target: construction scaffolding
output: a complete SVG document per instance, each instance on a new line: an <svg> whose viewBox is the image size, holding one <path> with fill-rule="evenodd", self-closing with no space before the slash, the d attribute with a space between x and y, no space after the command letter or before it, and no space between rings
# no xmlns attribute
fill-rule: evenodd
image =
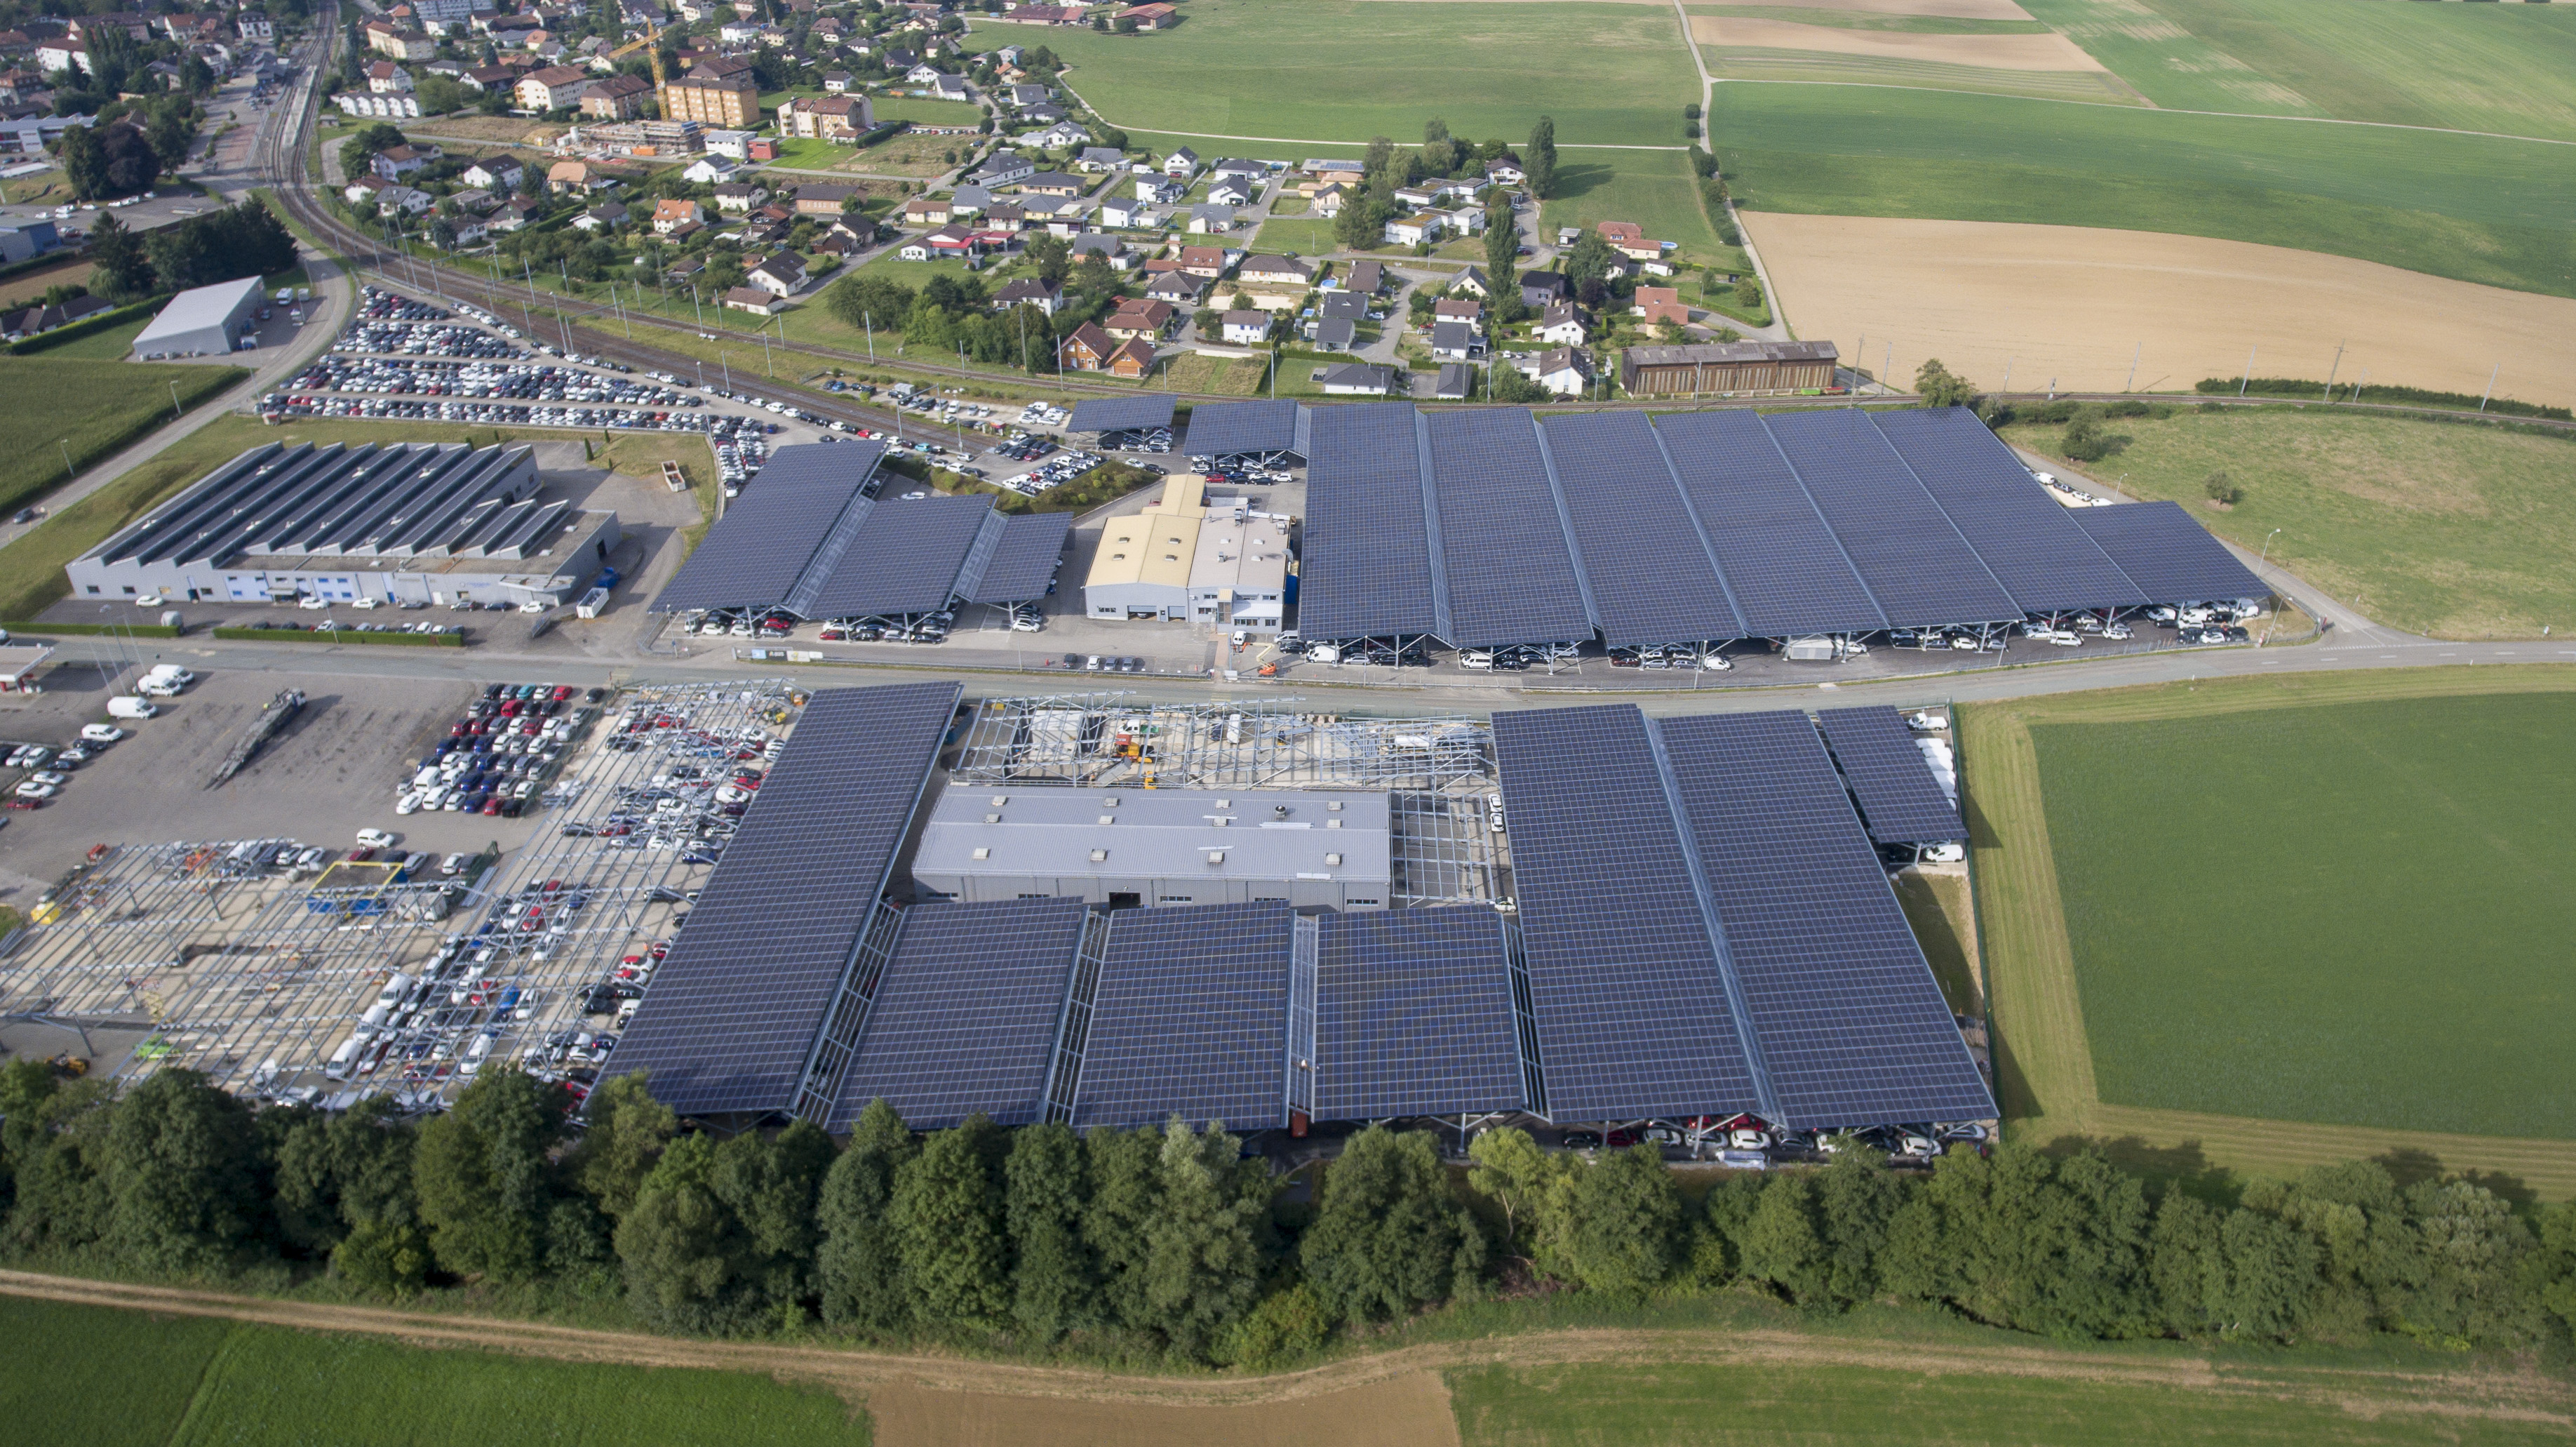
<svg viewBox="0 0 2576 1447"><path fill-rule="evenodd" d="M1056 695L990 700L978 705L951 774L958 779L989 783L1188 788L1359 788L1434 791L1495 780L1488 725L1465 717L1384 719L1301 711L1295 698L1233 703L1147 703L1122 693Z"/></svg>
<svg viewBox="0 0 2576 1447"><path fill-rule="evenodd" d="M1394 903L1401 907L1469 903L1509 906L1513 897L1509 852L1497 793L1463 786L1448 792L1398 790L1389 794Z"/></svg>

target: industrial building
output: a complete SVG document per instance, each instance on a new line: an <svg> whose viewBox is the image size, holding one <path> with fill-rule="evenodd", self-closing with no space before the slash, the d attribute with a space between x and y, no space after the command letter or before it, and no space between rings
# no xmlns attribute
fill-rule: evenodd
<svg viewBox="0 0 2576 1447"><path fill-rule="evenodd" d="M1070 529L1067 514L1003 514L988 496L935 494L882 500L882 442L859 442L781 447L650 605L655 611L693 613L721 610L793 616L802 619L916 619L965 603L1026 604L1046 596Z"/></svg>
<svg viewBox="0 0 2576 1447"><path fill-rule="evenodd" d="M134 339L131 355L140 359L225 355L235 350L246 333L252 333L262 298L261 278L250 277L179 292Z"/></svg>
<svg viewBox="0 0 2576 1447"><path fill-rule="evenodd" d="M1386 907L1392 890L1389 799L1385 792L1018 788L998 792L959 783L932 804L913 856L910 873L917 898L975 903L1033 897L1073 897L1114 909L1271 901L1303 908L1370 909Z"/></svg>
<svg viewBox="0 0 2576 1447"><path fill-rule="evenodd" d="M1828 740L1903 734L1891 711L1827 726L1797 711L1653 720L1631 705L1504 712L1488 727L1413 722L1367 725L1246 709L1167 726L1154 767L1196 781L1186 788L1070 787L1012 773L1058 713L1088 728L1104 700L1015 700L962 709L956 684L822 691L811 698L605 1069L650 1072L654 1094L681 1114L733 1127L798 1116L839 1130L879 1098L919 1129L968 1119L1128 1126L1185 1117L1248 1132L1397 1118L1529 1118L1559 1124L1665 1122L1693 1137L1742 1112L1791 1129L1993 1119L1985 1066L1950 1013L1880 864L1862 809L1920 805L1925 783L1879 772L1885 757ZM1511 902L1401 893L1415 815L1389 805L1409 788L1446 791L1496 843ZM967 740L936 803L922 807L944 745L968 713ZM1210 787L1209 776L1236 770L1318 787ZM887 892L914 831L908 906ZM1361 877L1387 878L1386 894L1360 895Z"/></svg>
<svg viewBox="0 0 2576 1447"><path fill-rule="evenodd" d="M1458 648L1598 641L1612 650L1951 629L1996 636L2019 622L2219 598L2262 598L2270 590L2175 503L2060 507L2003 443L1965 409L1687 412L1654 418L1634 411L1546 415L1499 409L1425 413L1401 402L1327 407L1314 412L1300 563L1299 628L1306 640L1434 640Z"/></svg>
<svg viewBox="0 0 2576 1447"><path fill-rule="evenodd" d="M1134 513L1107 518L1085 583L1084 612L1094 619L1191 621L1213 629L1274 633L1282 629L1292 567L1287 518L1252 510L1246 499L1207 500L1203 476L1176 473L1166 479L1161 497Z"/></svg>
<svg viewBox="0 0 2576 1447"><path fill-rule="evenodd" d="M1836 386L1837 347L1831 342L1758 341L1626 348L1622 355L1620 384L1630 396L1674 396L1700 394L1770 394L1823 392Z"/></svg>
<svg viewBox="0 0 2576 1447"><path fill-rule="evenodd" d="M563 602L587 587L623 535L616 514L546 497L533 452L525 446L473 449L460 444L272 444L250 449L66 566L74 597L127 598L150 594L195 601L268 603L305 597L421 604Z"/></svg>

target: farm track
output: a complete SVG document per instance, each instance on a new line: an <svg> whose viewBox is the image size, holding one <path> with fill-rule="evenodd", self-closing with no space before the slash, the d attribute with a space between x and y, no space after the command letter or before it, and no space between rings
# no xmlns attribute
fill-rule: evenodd
<svg viewBox="0 0 2576 1447"><path fill-rule="evenodd" d="M1969 1344L1761 1329L1688 1328L1566 1329L1417 1345L1268 1376L1153 1376L827 1347L674 1338L481 1316L289 1301L210 1291L0 1270L0 1293L52 1301L393 1338L428 1346L480 1348L573 1361L754 1372L820 1384L862 1402L873 1393L952 1394L960 1400L1010 1398L1119 1405L1150 1419L1152 1408L1293 1408L1457 1368L1581 1364L1699 1363L1794 1371L1836 1367L2109 1384L2305 1400L2375 1416L2403 1413L2450 1421L2478 1419L2576 1430L2576 1386L2539 1370L2477 1366L2442 1372L2225 1362L2177 1345L2090 1348L2047 1345L2019 1336Z"/></svg>
<svg viewBox="0 0 2576 1447"><path fill-rule="evenodd" d="M2576 1199L2576 1141L2488 1137L2215 1115L2120 1105L2099 1098L2030 729L2036 723L2141 721L2338 703L2475 694L2576 691L2576 672L2545 665L2477 670L2413 670L2352 676L2274 676L1966 706L1960 710L1964 800L1976 861L1976 908L1999 1047L1997 1084L2008 1135L2040 1143L2074 1138L2102 1142L2115 1157L2160 1163L2276 1172L2343 1160L2377 1158L2411 1169L2435 1168L2512 1178L2547 1200Z"/></svg>

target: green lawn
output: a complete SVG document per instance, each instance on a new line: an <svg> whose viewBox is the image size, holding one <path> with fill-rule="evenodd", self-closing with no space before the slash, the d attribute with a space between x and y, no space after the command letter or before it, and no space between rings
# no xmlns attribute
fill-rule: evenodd
<svg viewBox="0 0 2576 1447"><path fill-rule="evenodd" d="M2549 6L2355 3L2351 0L2145 0L2145 8L2171 25L2143 21L2136 0L2028 0L2025 9L2064 32L2162 107L2338 118L2576 139L2576 14Z"/></svg>
<svg viewBox="0 0 2576 1447"><path fill-rule="evenodd" d="M1875 57L1802 50L1703 47L1704 64L1721 80L1908 87L2118 105L2144 105L2143 97L2114 76L2093 70L2037 71L1994 68L1894 57Z"/></svg>
<svg viewBox="0 0 2576 1447"><path fill-rule="evenodd" d="M2562 1090L2576 989L2564 968L2566 940L2576 935L2576 750L2576 697L2535 693L2382 701L2129 722L2033 726L2043 799L2100 1098L2106 1102L2234 1116L2546 1139L2576 1139Z"/></svg>
<svg viewBox="0 0 2576 1447"><path fill-rule="evenodd" d="M1274 217L1265 221L1256 234L1255 241L1260 251L1273 254L1291 253L1302 257L1324 255L1341 249L1332 221L1316 217Z"/></svg>
<svg viewBox="0 0 2576 1447"><path fill-rule="evenodd" d="M1541 218L1550 240L1555 226L1570 225L1587 227L1606 219L1639 223L1650 238L1680 243L1674 258L1687 261L1741 260L1740 253L1722 247L1700 199L1698 186L1685 155L1647 152L1595 151L1560 154L1556 195L1541 204Z"/></svg>
<svg viewBox="0 0 2576 1447"><path fill-rule="evenodd" d="M1358 142L1325 142L1310 144L1295 142L1227 141L1221 148L1224 157L1260 160L1279 160L1295 165L1309 158L1363 158L1367 149L1365 138ZM1158 160L1184 145L1211 160L1217 156L1204 138L1128 128L1130 150L1148 152Z"/></svg>
<svg viewBox="0 0 2576 1447"><path fill-rule="evenodd" d="M229 388L247 374L243 369L212 365L142 364L80 356L71 352L78 342L26 357L0 357L0 441L0 511L10 510L66 477L65 448L75 471L121 448L173 418L172 383L182 404L190 405Z"/></svg>
<svg viewBox="0 0 2576 1447"><path fill-rule="evenodd" d="M151 323L152 317L139 316L131 321L48 348L38 355L44 358L119 362L131 353L133 340Z"/></svg>
<svg viewBox="0 0 2576 1447"><path fill-rule="evenodd" d="M804 138L774 138L777 154L776 165L811 170L827 170L850 161L857 153L856 148L827 140Z"/></svg>
<svg viewBox="0 0 2576 1447"><path fill-rule="evenodd" d="M2283 408L2115 420L2108 429L2127 444L2113 457L2084 469L2144 497L2182 500L2205 526L2249 549L2261 549L2315 586L2397 627L2451 638L2530 637L2576 631L2576 509L2576 438L2460 425ZM2205 480L2223 470L2245 497L2224 513L2205 506ZM2025 426L2005 429L2008 441L2054 456L2061 429Z"/></svg>
<svg viewBox="0 0 2576 1447"><path fill-rule="evenodd" d="M906 120L918 125L943 127L974 126L984 119L985 112L975 103L911 97L870 97L872 113L880 123L895 120Z"/></svg>
<svg viewBox="0 0 2576 1447"><path fill-rule="evenodd" d="M1465 1447L1691 1447L1860 1444L2105 1444L2120 1447L2218 1442L2274 1444L2329 1442L2355 1447L2428 1441L2427 1421L2401 1409L2382 1414L2329 1397L2197 1384L2179 1366L2167 1382L1896 1370L1834 1364L1724 1365L1658 1362L1460 1370L1449 1374L1453 1406ZM2458 1445L2563 1441L2553 1425L2445 1417L2438 1438Z"/></svg>
<svg viewBox="0 0 2576 1447"><path fill-rule="evenodd" d="M2330 252L2469 281L2576 296L2576 167L2566 146L2438 132L2321 125L1926 91L1790 85L1726 85L1717 89L1711 132L1741 205L1797 213L2066 224L2201 235Z"/></svg>
<svg viewBox="0 0 2576 1447"><path fill-rule="evenodd" d="M1186 24L1171 32L1135 37L1052 30L1040 38L1073 67L1065 78L1111 125L1292 141L1329 140L1365 143L1375 134L1418 145L1426 119L1443 118L1456 136L1523 142L1539 114L1553 116L1559 143L1682 145L1680 109L1699 93L1676 15L1661 7L1572 3L1459 3L1396 5L1338 0L1191 0ZM1204 141L1191 142L1202 155L1218 154Z"/></svg>
<svg viewBox="0 0 2576 1447"><path fill-rule="evenodd" d="M119 1447L287 1447L336 1442L404 1443L412 1447L688 1443L867 1444L869 1421L826 1390L743 1373L565 1362L302 1332L266 1326L8 1298L0 1300L0 1336L13 1344L0 1365L0 1404L14 1441Z"/></svg>

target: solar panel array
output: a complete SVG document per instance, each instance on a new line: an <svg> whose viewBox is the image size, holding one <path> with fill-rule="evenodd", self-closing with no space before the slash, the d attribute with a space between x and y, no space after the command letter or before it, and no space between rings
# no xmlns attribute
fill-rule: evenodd
<svg viewBox="0 0 2576 1447"><path fill-rule="evenodd" d="M1470 906L1333 914L1320 920L1314 1108L1318 1120L1356 1120L1523 1109L1525 1101L1503 916L1489 908Z"/></svg>
<svg viewBox="0 0 2576 1447"><path fill-rule="evenodd" d="M1300 628L1310 639L1445 633L1432 572L1432 523L1424 504L1414 408L1407 403L1364 403L1321 408L1312 413L1307 520L1302 541Z"/></svg>
<svg viewBox="0 0 2576 1447"><path fill-rule="evenodd" d="M1869 418L2024 612L2143 606L2152 601L2070 518L2068 510L2039 487L2005 444L1964 408L1887 411Z"/></svg>
<svg viewBox="0 0 2576 1447"><path fill-rule="evenodd" d="M1705 869L1781 1124L1798 1127L1984 1119L1995 1116L1994 1104L1819 739L1804 714L1780 713L1671 718L1659 722L1686 819Z"/></svg>
<svg viewBox="0 0 2576 1447"><path fill-rule="evenodd" d="M1742 637L1746 630L1643 412L1624 411L1554 415L1542 423L1556 477L1609 647Z"/></svg>
<svg viewBox="0 0 2576 1447"><path fill-rule="evenodd" d="M2166 501L2066 510L2077 525L2156 601L2165 603L2263 597L2272 591L2177 503Z"/></svg>
<svg viewBox="0 0 2576 1447"><path fill-rule="evenodd" d="M1053 579L1071 526L1071 513L1032 513L1007 516L1000 544L967 601L979 603L1026 602L1044 598Z"/></svg>
<svg viewBox="0 0 2576 1447"><path fill-rule="evenodd" d="M1241 454L1296 450L1300 405L1292 400L1253 400L1247 401L1198 404L1193 410L1184 442L1189 455L1216 457Z"/></svg>
<svg viewBox="0 0 2576 1447"><path fill-rule="evenodd" d="M2029 615L2267 592L2184 514L2170 505L2061 509L2000 443L1963 411L1677 414L1650 425L1636 412L1554 415L1542 423L1558 508L1473 498L1472 475L1523 413L1479 409L1477 423L1431 421L1438 504L1427 513L1402 484L1413 472L1400 436L1409 403L1306 409L1312 445L1300 628L1312 640L1426 632L1459 646L1562 640L1561 556L1588 590L1594 621L1612 646L2007 622ZM1535 603L1528 624L1492 600L1526 592ZM1438 459L1453 446L1476 458L1454 471ZM1528 511L1508 530L1497 521L1510 504ZM1539 630L1504 639L1496 625Z"/></svg>
<svg viewBox="0 0 2576 1447"><path fill-rule="evenodd" d="M1763 637L1822 632L1867 632L1888 627L1885 616L1757 413L1729 409L1665 417L1657 424L1684 490L1730 583L1750 635Z"/></svg>
<svg viewBox="0 0 2576 1447"><path fill-rule="evenodd" d="M812 483L864 485L875 476L886 448L883 442L872 439L858 439L853 441L786 445L773 450L754 477L755 487L770 487L785 484L801 485Z"/></svg>
<svg viewBox="0 0 2576 1447"><path fill-rule="evenodd" d="M2024 614L1866 416L1854 410L1772 416L1764 421L1894 626L2006 621Z"/></svg>
<svg viewBox="0 0 2576 1447"><path fill-rule="evenodd" d="M1214 1120L1243 1131L1284 1125L1289 971L1295 913L1284 901L1126 910L1115 915L1095 996L1073 1124L1078 1127L1159 1124L1175 1113L1196 1124Z"/></svg>
<svg viewBox="0 0 2576 1447"><path fill-rule="evenodd" d="M1966 833L1957 805L1942 791L1913 735L1894 709L1883 706L1825 710L1817 714L1816 725L1856 801L1870 839L1885 844L1965 840Z"/></svg>
<svg viewBox="0 0 2576 1447"><path fill-rule="evenodd" d="M1169 394L1148 394L1135 396L1086 399L1076 403L1067 430L1083 432L1128 431L1170 426L1175 415L1175 398Z"/></svg>
<svg viewBox="0 0 2576 1447"><path fill-rule="evenodd" d="M900 935L878 984L862 1037L846 1073L836 1122L852 1122L871 1099L883 1098L914 1129L945 1129L979 1112L1008 1127L1042 1120L1062 1011L1088 907L1079 898L919 905L905 912Z"/></svg>
<svg viewBox="0 0 2576 1447"><path fill-rule="evenodd" d="M1612 1120L1753 1110L1761 1104L1727 993L1723 967L1672 807L1661 782L1646 719L1633 705L1495 713L1493 736L1506 801L1528 980L1551 1116L1560 1120Z"/></svg>
<svg viewBox="0 0 2576 1447"><path fill-rule="evenodd" d="M817 691L708 881L606 1069L611 1075L650 1070L655 1096L682 1114L785 1110L795 1099L805 1061L881 892L963 689L955 682Z"/></svg>
<svg viewBox="0 0 2576 1447"><path fill-rule="evenodd" d="M1452 623L1449 641L1463 647L1537 641L1577 641L1590 638L1595 624L1559 519L1557 501L1530 417L1521 412L1474 409L1426 414L1436 502L1440 517Z"/></svg>
<svg viewBox="0 0 2576 1447"><path fill-rule="evenodd" d="M653 602L654 611L763 608L785 601L795 589L826 537L853 507L866 505L862 493L881 448L873 442L812 448L865 460L865 464L838 471L795 462L784 477L773 478L767 468L733 501ZM807 450L788 447L781 454Z"/></svg>
<svg viewBox="0 0 2576 1447"><path fill-rule="evenodd" d="M951 600L975 534L992 511L991 499L982 495L952 496L934 494L927 498L882 500L816 594L807 616L833 618L926 613L940 609Z"/></svg>

